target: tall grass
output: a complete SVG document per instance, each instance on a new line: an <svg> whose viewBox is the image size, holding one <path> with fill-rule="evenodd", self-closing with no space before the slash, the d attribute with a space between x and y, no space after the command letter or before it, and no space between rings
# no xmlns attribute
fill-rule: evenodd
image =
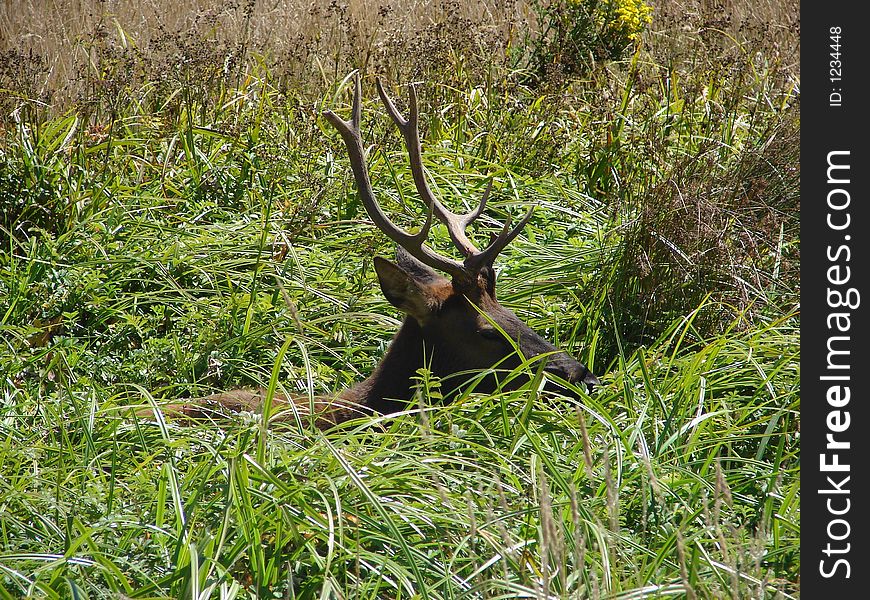
<svg viewBox="0 0 870 600"><path fill-rule="evenodd" d="M88 2L64 4L64 23L33 5L0 8L5 57L0 83L0 597L508 598L799 597L798 164L799 75L791 54L798 44L793 4L660 3L641 45L623 61L597 61L580 77L536 79L521 54L539 30L525 3L392 3L380 14L364 3L277 7L257 2L201 6L153 1L133 10L128 3ZM398 97L409 80L419 80L425 162L432 188L451 207L473 206L491 177L495 184L489 215L500 220L539 206L526 230L499 259L499 298L538 331L602 375L603 386L575 402L538 391L539 376L519 391L467 395L441 407L439 381L422 369L417 396L403 415L356 420L325 434L305 425L270 429L261 415L244 413L231 424L184 424L162 418L161 402L257 383L304 396L333 393L366 376L382 354L400 318L378 291L369 256L393 252L357 200L341 143L319 117L323 109L348 110L347 75L354 66L364 70L364 119L373 184L392 217L412 228L422 217L399 138L376 101L371 74L382 73ZM473 234L482 244L498 225L487 216ZM433 245L450 253L447 234L436 227Z"/></svg>

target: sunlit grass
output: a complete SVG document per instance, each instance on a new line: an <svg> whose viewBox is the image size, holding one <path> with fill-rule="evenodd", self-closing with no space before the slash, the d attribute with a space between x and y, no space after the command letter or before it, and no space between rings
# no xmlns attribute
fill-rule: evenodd
<svg viewBox="0 0 870 600"><path fill-rule="evenodd" d="M491 179L493 199L472 236L482 245L506 218L537 206L529 225L499 259L499 298L537 331L594 369L603 385L573 401L539 391L540 373L523 389L486 395L469 393L441 407L439 382L422 370L417 395L402 415L354 420L324 434L304 421L270 428L258 414L240 414L230 422L191 424L164 418L160 405L215 390L260 384L303 396L336 393L369 374L402 318L380 293L370 257L393 255L392 245L371 224L356 196L343 147L319 116L322 110L348 111L346 85L323 70L316 85L272 74L265 62L236 83L176 89L169 99L155 82L128 95L137 102L14 113L0 132L0 585L0 597L483 598L799 597L799 398L797 186L795 93L773 60L763 66L745 45L728 46L730 65L662 53L668 42L654 26L655 53L643 49L626 64L602 65L585 80L531 87L519 71L482 73L459 61L447 77L419 77L425 164L433 190L453 209L473 207ZM400 141L365 76L364 130L374 188L392 218L411 229L423 220ZM432 244L452 253L446 232L435 226ZM696 50L716 40L682 40Z"/></svg>

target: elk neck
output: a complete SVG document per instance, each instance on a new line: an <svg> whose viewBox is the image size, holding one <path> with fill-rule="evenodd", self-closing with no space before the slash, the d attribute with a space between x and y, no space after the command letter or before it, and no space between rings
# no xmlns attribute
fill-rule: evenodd
<svg viewBox="0 0 870 600"><path fill-rule="evenodd" d="M382 414L387 414L405 409L413 394L413 378L424 362L424 341L422 328L414 317L406 317L383 357L369 377L341 394L342 399L348 400Z"/></svg>

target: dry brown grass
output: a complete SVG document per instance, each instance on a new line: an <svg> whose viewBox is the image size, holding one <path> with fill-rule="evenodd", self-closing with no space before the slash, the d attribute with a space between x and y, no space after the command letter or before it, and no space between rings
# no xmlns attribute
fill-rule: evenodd
<svg viewBox="0 0 870 600"><path fill-rule="evenodd" d="M48 2L3 3L0 7L0 51L4 51L6 78L17 84L16 89L34 98L67 100L81 93L82 82L91 76L104 77L106 65L124 58L148 65L141 78L147 79L185 63L214 64L235 77L242 77L248 67L262 60L276 76L292 79L332 79L352 68L367 67L408 77L425 71L428 64L450 60L450 54L461 54L473 61L475 57L492 57L492 51L504 50L519 23L525 22L529 8L522 2L443 0L433 3L416 0L393 0L379 4L357 0L331 2L231 0L208 2L200 0L149 0L137 3L115 0L56 0Z"/></svg>
<svg viewBox="0 0 870 600"><path fill-rule="evenodd" d="M690 52L694 48L686 41L699 38L708 44L711 56L724 57L742 48L782 57L789 68L797 72L800 60L800 0L665 0L655 3L655 20L651 30L660 43L668 42L676 51Z"/></svg>
<svg viewBox="0 0 870 600"><path fill-rule="evenodd" d="M364 67L397 78L438 78L444 69L471 69L484 73L507 60L510 49L520 46L536 30L534 0L436 0L384 0L375 3L362 0L280 0L148 0L134 3L121 0L32 0L0 3L0 87L31 99L62 105L93 93L94 81L117 80L114 85L129 85L163 77L172 70L211 71L239 82L254 65L266 65L279 80L333 81L353 68ZM699 52L724 60L749 48L789 62L789 70L797 72L799 61L799 0L724 0L717 2L690 0L664 0L654 3L654 19L646 43L660 54L699 56Z"/></svg>

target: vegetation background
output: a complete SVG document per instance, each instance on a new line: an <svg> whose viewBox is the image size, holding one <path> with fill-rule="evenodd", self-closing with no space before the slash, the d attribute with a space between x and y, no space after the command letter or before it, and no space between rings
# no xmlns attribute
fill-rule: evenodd
<svg viewBox="0 0 870 600"><path fill-rule="evenodd" d="M799 13L797 0L468 0L196 1L36 0L0 3L0 598L264 598L799 598ZM330 394L364 377L381 356L400 318L378 292L370 256L393 252L357 202L342 144L320 115L324 109L348 110L348 79L357 68L364 75L365 123L374 185L393 216L406 227L421 221L402 147L372 88L376 74L401 98L406 83L418 82L426 165L433 188L454 209L474 204L491 176L496 184L490 214L499 219L539 206L526 230L500 258L501 299L538 331L594 368L604 385L578 402L539 394L535 386L439 405L439 382L421 370L418 398L402 417L356 421L324 434L302 421L296 429L273 431L259 415L242 415L230 426L163 421L159 403L236 386L262 384L305 395ZM485 220L475 235L485 239L495 222ZM153 418L137 417L130 408L151 408Z"/></svg>

